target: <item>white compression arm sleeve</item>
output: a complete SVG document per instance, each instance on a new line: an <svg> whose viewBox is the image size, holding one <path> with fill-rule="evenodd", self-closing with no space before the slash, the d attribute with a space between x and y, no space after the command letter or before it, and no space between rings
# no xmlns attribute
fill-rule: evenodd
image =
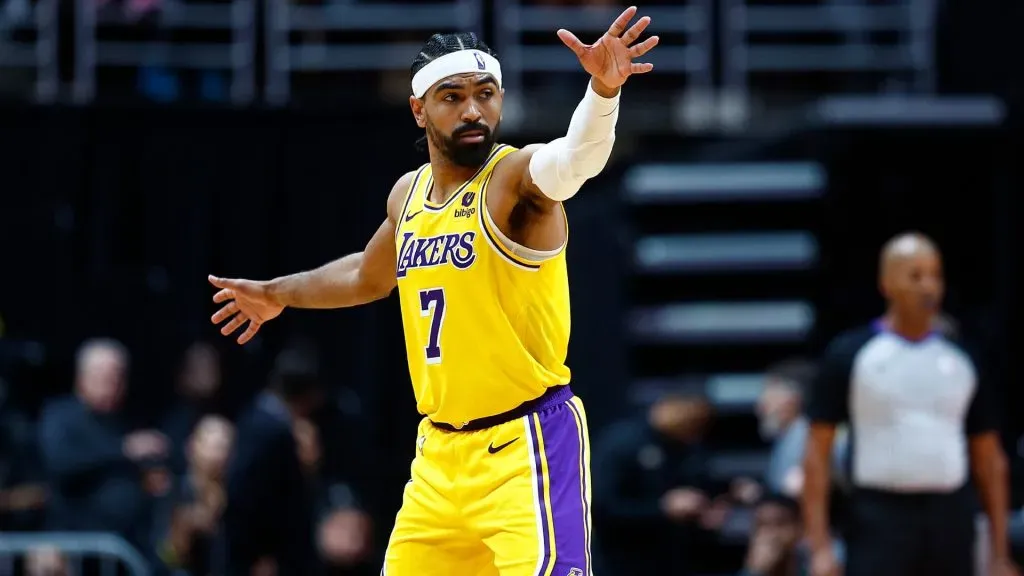
<svg viewBox="0 0 1024 576"><path fill-rule="evenodd" d="M564 201L574 196L585 181L597 175L605 166L610 156L615 138L614 131L619 111L619 94L609 100L595 93L588 81L586 94L574 112L566 135L543 146L532 155L529 168L534 185L546 196L556 201Z"/></svg>

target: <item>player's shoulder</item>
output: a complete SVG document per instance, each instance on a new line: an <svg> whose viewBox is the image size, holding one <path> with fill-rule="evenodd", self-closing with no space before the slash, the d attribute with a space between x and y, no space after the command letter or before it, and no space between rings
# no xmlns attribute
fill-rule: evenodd
<svg viewBox="0 0 1024 576"><path fill-rule="evenodd" d="M407 172L398 178L392 189L389 197L389 201L396 197L400 200L404 200L419 173L420 173L425 165L413 170Z"/></svg>
<svg viewBox="0 0 1024 576"><path fill-rule="evenodd" d="M521 148L502 143L497 143L492 153L494 158L492 170L497 172L522 166L524 162L528 162L533 153L542 145L540 144L531 144Z"/></svg>
<svg viewBox="0 0 1024 576"><path fill-rule="evenodd" d="M959 334L939 334L935 336L946 351L958 357L970 365L975 368L979 367L981 354L977 343L973 342Z"/></svg>
<svg viewBox="0 0 1024 576"><path fill-rule="evenodd" d="M387 203L388 214L393 218L397 218L402 209L406 199L412 188L417 176L423 169L425 165L414 170L407 172L397 179L390 192Z"/></svg>

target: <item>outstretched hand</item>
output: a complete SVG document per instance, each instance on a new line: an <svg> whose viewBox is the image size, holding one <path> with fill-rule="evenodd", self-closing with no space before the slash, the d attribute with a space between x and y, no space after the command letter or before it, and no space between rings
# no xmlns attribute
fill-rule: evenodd
<svg viewBox="0 0 1024 576"><path fill-rule="evenodd" d="M638 9L632 5L616 19L606 33L594 43L589 45L583 43L570 31L561 28L557 33L562 42L575 53L584 69L597 82L609 89L614 90L620 87L631 75L647 73L654 69L652 63L632 61L644 55L656 46L660 40L657 36L653 36L636 45L632 45L652 21L649 16L643 16L627 30L627 26L636 14Z"/></svg>
<svg viewBox="0 0 1024 576"><path fill-rule="evenodd" d="M227 303L212 316L211 320L215 325L230 319L221 329L221 333L226 336L235 332L244 325L248 324L237 340L239 344L245 344L256 335L262 324L280 315L285 307L275 301L269 292L267 282L239 279L229 279L209 276L209 283L220 289L213 297L214 303Z"/></svg>

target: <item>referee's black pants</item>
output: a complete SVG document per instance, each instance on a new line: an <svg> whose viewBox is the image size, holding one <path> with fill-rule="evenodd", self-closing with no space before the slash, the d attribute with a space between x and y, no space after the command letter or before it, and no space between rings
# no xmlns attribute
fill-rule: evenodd
<svg viewBox="0 0 1024 576"><path fill-rule="evenodd" d="M900 493L856 488L851 496L844 536L846 541L846 563L845 576L974 576L975 522L975 500L967 487L951 493Z"/></svg>

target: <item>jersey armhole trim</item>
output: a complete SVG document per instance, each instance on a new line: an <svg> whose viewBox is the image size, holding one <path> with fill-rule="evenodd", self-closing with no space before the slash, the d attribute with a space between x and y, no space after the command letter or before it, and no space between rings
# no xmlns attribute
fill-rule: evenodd
<svg viewBox="0 0 1024 576"><path fill-rule="evenodd" d="M561 255L568 243L568 220L564 210L564 206L560 203L566 227L566 241L558 248L548 251L532 249L521 245L508 238L496 225L487 207L486 194L493 171L485 180L481 188L479 216L479 223L490 246L507 260L518 267L532 271L536 271L545 263Z"/></svg>
<svg viewBox="0 0 1024 576"><path fill-rule="evenodd" d="M395 227L396 229L395 236L396 240L399 236L400 230L408 210L411 200L421 178L429 165L429 163L420 167L410 185L406 193L402 209Z"/></svg>

